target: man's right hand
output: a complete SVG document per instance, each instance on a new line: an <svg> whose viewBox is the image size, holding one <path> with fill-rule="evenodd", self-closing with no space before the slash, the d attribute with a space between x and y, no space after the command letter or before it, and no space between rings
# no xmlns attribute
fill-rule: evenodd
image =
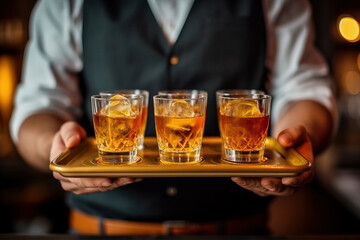
<svg viewBox="0 0 360 240"><path fill-rule="evenodd" d="M53 172L53 176L60 181L62 188L66 191L70 191L76 194L84 194L109 191L118 187L127 185L131 183L137 182L143 180L140 178L76 178L72 178L64 177L57 172ZM53 159L57 156L67 148L72 148L78 145L82 140L86 138L86 132L78 123L71 121L64 123L54 137L52 143L50 155L50 159Z"/></svg>

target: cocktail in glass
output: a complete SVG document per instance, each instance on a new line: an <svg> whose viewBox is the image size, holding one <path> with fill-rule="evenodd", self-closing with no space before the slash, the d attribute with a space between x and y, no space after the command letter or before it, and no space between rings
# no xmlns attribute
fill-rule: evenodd
<svg viewBox="0 0 360 240"><path fill-rule="evenodd" d="M217 114L218 119L220 119L219 102L219 98L220 96L237 97L242 96L246 96L250 94L265 94L265 92L261 90L253 89L222 89L216 91L217 112ZM221 126L219 125L220 136L221 134L222 136L221 130ZM217 122L220 124L220 121Z"/></svg>
<svg viewBox="0 0 360 240"><path fill-rule="evenodd" d="M95 95L91 97L94 127L98 150L99 152L99 162L106 164L132 163L137 161L137 151L138 141L141 125L143 97L141 95L123 94L118 94L114 95Z"/></svg>
<svg viewBox="0 0 360 240"><path fill-rule="evenodd" d="M219 123L223 146L225 154L225 159L232 162L243 163L261 162L265 160L264 156L265 144L269 124L271 96L263 94L253 94L252 93L235 96L218 96L219 116Z"/></svg>
<svg viewBox="0 0 360 240"><path fill-rule="evenodd" d="M125 94L142 95L143 97L142 109L141 120L141 125L138 140L138 148L139 150L144 148L144 141L146 126L147 122L148 110L149 92L146 90L135 89L131 90L118 90L104 91L100 92L100 95L106 95Z"/></svg>
<svg viewBox="0 0 360 240"><path fill-rule="evenodd" d="M207 102L207 97L202 94L164 94L154 96L154 105L155 125L160 157L160 161L167 163L195 163L200 161L200 153L204 128Z"/></svg>

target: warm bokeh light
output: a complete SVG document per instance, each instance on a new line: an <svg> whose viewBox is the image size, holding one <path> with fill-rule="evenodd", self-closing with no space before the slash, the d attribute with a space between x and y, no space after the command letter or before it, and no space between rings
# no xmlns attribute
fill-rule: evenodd
<svg viewBox="0 0 360 240"><path fill-rule="evenodd" d="M353 18L348 16L349 17L342 17L340 20L338 25L339 31L342 37L346 40L350 42L355 42L359 40L360 38L360 26L358 22Z"/></svg>
<svg viewBox="0 0 360 240"><path fill-rule="evenodd" d="M16 70L15 61L13 57L5 55L0 56L0 110L0 116L6 120L9 118L12 110L12 105L13 97L16 81Z"/></svg>
<svg viewBox="0 0 360 240"><path fill-rule="evenodd" d="M350 94L355 95L360 93L360 73L356 71L348 71L345 76L344 83L345 90Z"/></svg>

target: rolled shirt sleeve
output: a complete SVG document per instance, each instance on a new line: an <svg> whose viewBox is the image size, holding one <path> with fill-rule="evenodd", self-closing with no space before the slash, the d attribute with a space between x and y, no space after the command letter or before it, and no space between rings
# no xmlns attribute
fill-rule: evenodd
<svg viewBox="0 0 360 240"><path fill-rule="evenodd" d="M334 133L338 123L338 119L337 106L334 93L334 84L329 72L326 62L314 45L314 33L312 24L311 7L309 3L305 0L270 0L264 2L264 6L265 16L268 34L268 55L266 64L269 70L270 85L270 91L273 97L271 120L272 124L276 123L286 108L290 106L293 102L301 100L310 100L315 101L327 108L332 116L334 124Z"/></svg>
<svg viewBox="0 0 360 240"><path fill-rule="evenodd" d="M31 115L38 113L46 113L55 115L64 120L75 120L82 114L81 109L82 99L78 84L78 73L82 70L81 49L81 20L76 12L80 13L79 7L80 1L70 7L70 1L48 1L44 0L37 3L34 8L30 21L30 38L25 50L22 77L22 82L18 85L15 97L15 102L13 114L10 123L10 130L13 141L17 142L19 129L24 120Z"/></svg>

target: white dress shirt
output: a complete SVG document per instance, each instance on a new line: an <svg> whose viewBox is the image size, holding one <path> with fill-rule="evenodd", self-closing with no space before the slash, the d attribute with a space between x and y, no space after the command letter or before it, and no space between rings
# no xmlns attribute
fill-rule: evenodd
<svg viewBox="0 0 360 240"><path fill-rule="evenodd" d="M42 0L35 5L30 21L30 36L25 53L22 77L22 81L18 86L15 99L15 105L11 123L11 133L13 140L17 141L19 128L24 120L29 116L35 113L50 113L58 116L65 120L76 120L82 115L81 105L83 100L78 85L78 73L83 69L82 54L82 12L83 0ZM271 120L272 125L278 120L282 113L291 102L299 100L313 100L318 102L328 109L332 113L334 122L337 122L337 109L332 87L333 83L329 76L327 65L322 57L313 45L314 35L311 23L311 8L307 0L263 0L263 6L267 36L267 58L266 63L270 75L267 90L273 97ZM173 44L179 35L193 4L194 0L148 0L149 5L169 44Z"/></svg>

